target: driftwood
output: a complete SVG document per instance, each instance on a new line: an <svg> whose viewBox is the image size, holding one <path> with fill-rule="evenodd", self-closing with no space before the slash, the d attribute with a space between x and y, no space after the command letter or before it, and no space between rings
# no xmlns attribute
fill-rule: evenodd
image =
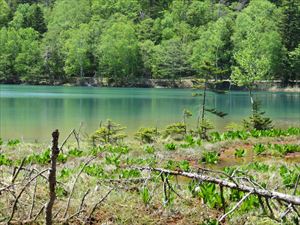
<svg viewBox="0 0 300 225"><path fill-rule="evenodd" d="M174 171L160 168L142 167L131 167L133 168L141 170L146 170L155 172L159 172L165 174L177 176L181 176L193 179L196 179L216 184L225 187L232 189L235 189L244 192L250 192L255 195L263 197L267 199L273 199L285 202L292 205L300 205L300 196L290 195L274 191L258 188L252 186L248 186L243 184L238 184L228 181L224 179L218 178L211 176L202 174L180 171Z"/></svg>
<svg viewBox="0 0 300 225"><path fill-rule="evenodd" d="M56 189L56 163L59 152L58 142L59 134L58 130L55 130L52 134L52 145L51 162L51 166L48 179L49 187L49 200L45 208L45 221L46 225L52 225L52 210L56 196L55 187Z"/></svg>

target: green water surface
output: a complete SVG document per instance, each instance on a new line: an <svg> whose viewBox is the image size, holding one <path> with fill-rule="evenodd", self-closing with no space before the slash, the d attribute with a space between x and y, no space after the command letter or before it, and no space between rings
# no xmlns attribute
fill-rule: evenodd
<svg viewBox="0 0 300 225"><path fill-rule="evenodd" d="M154 127L163 128L168 124L174 122L181 121L183 109L188 109L193 112L193 116L189 120L190 126L194 126L199 109L199 104L201 97L192 97L193 90L187 89L170 89L114 88L70 87L32 86L0 85L0 135L3 139L18 138L28 141L43 141L50 140L52 130L58 128L63 138L69 133L72 128L78 128L81 122L83 123L83 131L88 134L97 128L101 122L109 118L127 127L127 132L132 135L139 127ZM267 112L266 115L272 118L277 126L284 127L293 125L300 126L300 93L291 93L257 92L253 94L262 101L263 109ZM231 122L239 122L250 114L250 102L248 92L243 92L232 91L226 94L217 94L209 91L207 99L208 107L223 111L230 114L223 119L210 116L209 117L218 130L222 130Z"/></svg>

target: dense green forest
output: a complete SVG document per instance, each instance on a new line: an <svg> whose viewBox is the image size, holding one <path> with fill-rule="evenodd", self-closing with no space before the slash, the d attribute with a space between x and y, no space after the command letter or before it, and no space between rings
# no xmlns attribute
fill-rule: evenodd
<svg viewBox="0 0 300 225"><path fill-rule="evenodd" d="M222 0L218 1L210 0L0 0L0 83L17 83L64 82L73 77L105 77L115 81L128 81L140 78L159 78L176 79L191 76L233 80L237 83L245 85L260 79L280 79L286 82L300 78L300 0L256 0L246 1Z"/></svg>

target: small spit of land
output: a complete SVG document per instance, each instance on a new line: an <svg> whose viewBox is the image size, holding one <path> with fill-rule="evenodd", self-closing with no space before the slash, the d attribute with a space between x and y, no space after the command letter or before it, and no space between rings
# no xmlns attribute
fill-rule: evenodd
<svg viewBox="0 0 300 225"><path fill-rule="evenodd" d="M0 221L4 224L44 224L45 216L51 208L52 212L51 216L54 224L201 224L205 225L224 224L299 224L300 198L299 180L300 168L300 128L243 131L233 130L223 133L213 132L209 133L209 141L200 140L196 135L170 126L167 130L161 132L153 129L142 129L136 134L136 139L126 140L121 132L117 129L107 134L102 127L89 137L84 137L79 130L73 130L67 138L57 136L57 132L53 132L53 141L52 145L23 143L18 140L1 141L0 168L1 172L0 183ZM53 162L56 153L56 187L51 185L51 175L54 171Z"/></svg>

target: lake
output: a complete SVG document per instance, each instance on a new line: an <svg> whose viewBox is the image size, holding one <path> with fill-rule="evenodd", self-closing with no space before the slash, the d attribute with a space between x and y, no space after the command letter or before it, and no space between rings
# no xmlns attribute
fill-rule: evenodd
<svg viewBox="0 0 300 225"><path fill-rule="evenodd" d="M163 128L168 124L182 120L182 113L185 108L189 110L194 114L188 121L190 126L194 126L199 109L200 97L192 97L193 89L161 89L125 88L68 87L34 86L0 85L0 136L4 139L18 138L27 141L47 141L51 139L52 130L58 128L63 139L73 128L78 128L82 122L84 132L89 134L97 128L101 122L109 118L127 127L127 132L132 136L139 127L154 127ZM266 111L266 115L272 118L276 126L282 127L295 126L300 126L300 93L266 92L254 92L255 97L262 101L263 110ZM247 92L232 91L226 94L208 93L207 102L209 107L228 113L224 119L209 115L217 130L223 131L230 122L238 122L251 114L249 96Z"/></svg>

